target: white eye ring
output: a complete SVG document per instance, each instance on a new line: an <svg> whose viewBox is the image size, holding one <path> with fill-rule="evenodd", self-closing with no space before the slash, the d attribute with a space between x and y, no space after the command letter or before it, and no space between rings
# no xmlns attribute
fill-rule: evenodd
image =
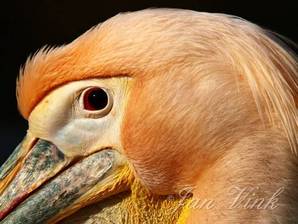
<svg viewBox="0 0 298 224"><path fill-rule="evenodd" d="M110 112L112 108L113 102L112 96L109 91L103 88L95 86L85 89L80 95L79 100L79 104L80 108L87 116L88 117L95 118L102 117L106 115Z"/></svg>

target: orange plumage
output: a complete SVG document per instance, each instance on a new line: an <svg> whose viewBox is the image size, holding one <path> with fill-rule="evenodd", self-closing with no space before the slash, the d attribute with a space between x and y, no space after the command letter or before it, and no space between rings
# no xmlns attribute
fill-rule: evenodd
<svg viewBox="0 0 298 224"><path fill-rule="evenodd" d="M205 197L217 197L220 202L218 209L224 214L209 211L195 210L190 216L189 220L220 220L224 217L227 223L234 223L239 214L234 210L222 210L227 200L227 190L230 185L242 185L246 183L264 186L271 193L278 187L289 181L291 185L281 201L283 205L296 205L297 201L290 194L297 195L294 185L297 175L297 159L290 151L297 152L298 142L298 118L297 114L298 82L297 60L295 56L275 41L271 34L258 26L236 17L219 14L200 13L186 10L166 10L148 10L131 13L120 14L92 29L70 44L59 48L42 50L27 62L19 78L17 91L19 107L23 116L27 118L38 103L53 89L70 82L84 79L126 76L133 79L132 89L126 110L122 127L121 137L125 154L131 162L137 175L147 188L156 194L175 194L186 186L192 186L194 198ZM244 217L255 219L252 211L241 211ZM281 208L275 215L283 213ZM268 214L264 211L264 221ZM271 181L277 184L272 186Z"/></svg>

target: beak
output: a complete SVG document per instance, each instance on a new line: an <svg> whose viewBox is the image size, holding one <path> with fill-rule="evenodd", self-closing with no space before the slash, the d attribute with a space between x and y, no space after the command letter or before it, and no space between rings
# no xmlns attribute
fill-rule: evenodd
<svg viewBox="0 0 298 224"><path fill-rule="evenodd" d="M0 218L1 224L42 223L55 223L70 215L81 208L120 192L126 191L129 187L129 181L132 175L124 157L115 150L107 148L94 153L85 157L78 158L65 156L53 143L44 140L35 138L28 133L26 137L0 169Z"/></svg>

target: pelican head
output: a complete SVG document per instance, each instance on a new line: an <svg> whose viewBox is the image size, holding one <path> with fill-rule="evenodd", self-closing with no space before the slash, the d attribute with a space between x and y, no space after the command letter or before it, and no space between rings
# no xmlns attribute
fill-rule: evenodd
<svg viewBox="0 0 298 224"><path fill-rule="evenodd" d="M29 125L27 135L1 169L0 184L0 223L55 223L59 222L82 223L86 216L91 216L99 223L198 223L210 223L233 223L226 220L253 220L258 217L270 220L270 215L259 216L251 211L239 212L224 207L229 198L228 187L260 184L271 193L280 185L292 186L297 168L294 154L297 149L297 61L286 49L273 40L265 30L242 19L222 14L214 14L174 9L151 9L136 12L120 14L93 28L69 44L56 48L43 48L26 62L17 81L17 95L19 110ZM190 202L201 197L218 200L214 209L203 210L189 206ZM281 200L284 205L297 205L297 198L288 196L298 192L289 187ZM282 209L277 209L275 214L284 214ZM276 185L270 183L274 178Z"/></svg>

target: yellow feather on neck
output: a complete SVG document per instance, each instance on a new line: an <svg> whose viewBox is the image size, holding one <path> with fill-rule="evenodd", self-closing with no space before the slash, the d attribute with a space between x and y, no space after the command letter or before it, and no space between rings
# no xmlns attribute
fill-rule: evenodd
<svg viewBox="0 0 298 224"><path fill-rule="evenodd" d="M71 216L60 222L65 224L70 223L117 223L138 224L143 223L158 224L162 223L163 224L184 224L188 215L188 208L186 205L191 199L180 198L176 196L154 196L138 181L134 180L131 186L131 191L128 192L124 192L106 199L96 204L91 205L83 209Z"/></svg>

